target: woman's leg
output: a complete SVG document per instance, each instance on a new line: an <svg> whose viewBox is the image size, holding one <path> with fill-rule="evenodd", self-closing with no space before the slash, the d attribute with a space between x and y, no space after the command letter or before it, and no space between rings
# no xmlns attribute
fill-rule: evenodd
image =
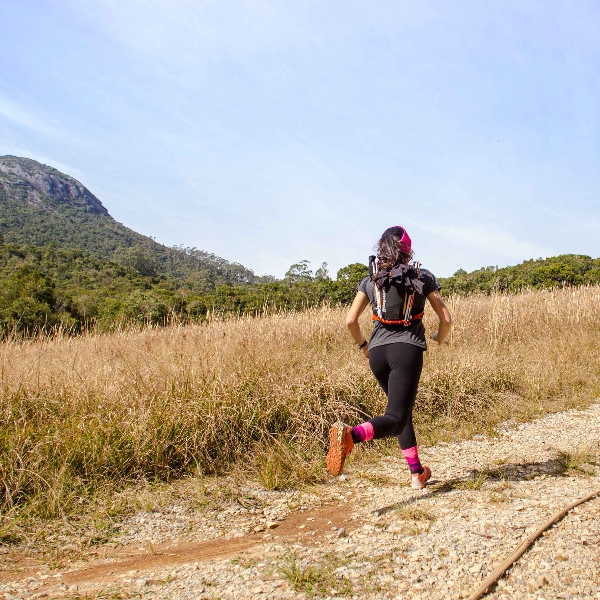
<svg viewBox="0 0 600 600"><path fill-rule="evenodd" d="M423 473L423 468L419 458L416 437L412 421L412 412L411 417L401 433L397 436L401 449L409 467L411 473Z"/></svg>
<svg viewBox="0 0 600 600"><path fill-rule="evenodd" d="M412 421L412 412L414 405L423 362L423 350L413 345L401 343L397 343L375 348L369 353L370 365L375 376L388 398L388 402L384 416L375 418L354 428L352 432L353 443L396 435L404 455L412 474L423 474L423 468L419 459L415 433Z"/></svg>
<svg viewBox="0 0 600 600"><path fill-rule="evenodd" d="M369 350L369 362L371 369L383 391L388 395L388 380L391 370L387 357L386 346L379 346ZM374 428L371 420L353 428L352 433L353 442L356 443L372 440L374 436Z"/></svg>
<svg viewBox="0 0 600 600"><path fill-rule="evenodd" d="M411 415L406 425L402 431L397 437L400 446L402 450L405 450L416 446L417 444L415 432L413 424L412 415L412 410Z"/></svg>
<svg viewBox="0 0 600 600"><path fill-rule="evenodd" d="M370 420L374 430L374 439L395 436L400 436L408 442L414 437L414 430L412 426L412 412L416 398L418 386L423 364L423 349L415 345L403 343L394 343L373 349L373 361L369 351L371 367L375 376L389 398L384 415ZM408 426L408 431L403 432ZM384 351L384 357L380 351Z"/></svg>

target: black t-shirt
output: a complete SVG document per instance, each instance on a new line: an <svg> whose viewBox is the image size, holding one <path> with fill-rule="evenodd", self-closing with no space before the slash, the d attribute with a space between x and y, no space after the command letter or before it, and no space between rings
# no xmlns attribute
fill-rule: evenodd
<svg viewBox="0 0 600 600"><path fill-rule="evenodd" d="M427 349L425 329L421 319L408 326L402 325L389 325L376 320L369 342L369 348L400 342L412 344ZM442 289L436 278L430 271L420 268L419 280L423 282L423 294L415 294L412 314L417 315L424 310L427 295L434 291ZM362 280L357 289L367 295L371 303L372 309L376 314L377 304L373 284L369 275Z"/></svg>

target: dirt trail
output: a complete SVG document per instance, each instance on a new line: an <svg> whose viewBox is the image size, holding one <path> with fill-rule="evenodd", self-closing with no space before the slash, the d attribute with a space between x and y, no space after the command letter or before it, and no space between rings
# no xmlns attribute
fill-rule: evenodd
<svg viewBox="0 0 600 600"><path fill-rule="evenodd" d="M107 564L103 564L63 574L60 579L67 584L75 584L104 580L110 577L114 579L135 569L139 575L146 571L186 563L207 561L241 552L265 542L263 535L258 532L235 539L183 544L156 548L154 553L141 555ZM322 538L325 532L330 531L332 526L337 528L348 527L347 511L341 511L339 506L326 506L299 513L293 513L273 530L271 534L273 541L279 541L305 538L311 536L311 544ZM301 534L297 527L306 523Z"/></svg>
<svg viewBox="0 0 600 600"><path fill-rule="evenodd" d="M181 564L203 562L234 555L265 543L264 532L254 532L234 539L217 539L203 542L176 544L160 544L148 552L141 553L122 548L119 552L110 553L100 561L91 560L85 568L54 573L49 584L38 587L34 595L41 598L46 594L54 596L62 596L61 590L56 594L47 594L57 586L69 586L85 584L107 585L123 576L133 572L140 578L146 572ZM305 543L312 544L320 541L325 533L329 532L332 528L352 531L348 516L349 502L343 508L339 505L329 505L290 513L286 519L273 527L268 535L274 542L301 540ZM5 582L29 578L43 570L44 565L37 560L25 559L18 569L5 571L1 574L0 581Z"/></svg>
<svg viewBox="0 0 600 600"><path fill-rule="evenodd" d="M55 572L38 565L3 574L0 590L9 598L104 596L192 599L297 598L307 594L318 597L441 599L466 597L531 532L558 509L600 487L597 453L600 443L600 403L585 410L553 414L532 423L502 426L496 438L478 436L471 440L423 449L422 456L435 475L426 491L412 491L406 484L406 469L400 457L383 457L373 466L350 462L344 477L331 481L306 505L289 508L298 498L280 493L266 493L259 504L257 498L241 499L219 516L223 530L211 530L210 523L202 525L203 540L155 543L153 552L138 549L160 517L166 519L166 529L175 529L188 514L181 511L158 516L146 513L132 517L123 531L129 544L102 558ZM537 542L486 597L498 599L600 598L600 498L576 508ZM565 469L560 450L571 456L571 469Z"/></svg>

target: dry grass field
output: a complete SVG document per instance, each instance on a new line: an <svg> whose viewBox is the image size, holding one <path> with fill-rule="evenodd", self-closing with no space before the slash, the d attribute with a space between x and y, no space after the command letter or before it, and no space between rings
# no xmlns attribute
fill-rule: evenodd
<svg viewBox="0 0 600 600"><path fill-rule="evenodd" d="M352 424L381 412L386 401L371 376L367 362L346 332L343 308L323 308L299 313L209 322L202 325L120 332L116 334L24 342L14 341L0 344L0 504L3 512L0 534L8 542L15 523L82 512L90 498L135 481L167 481L188 473L216 473L243 468L268 487L295 485L324 478L323 458L328 424L339 417ZM546 412L584 404L600 394L600 286L504 295L457 297L447 300L455 321L450 347L429 346L417 404L416 425L422 444L483 431L491 434L496 423L507 418L528 419ZM426 313L427 333L435 331L434 314ZM365 331L371 326L365 314Z"/></svg>

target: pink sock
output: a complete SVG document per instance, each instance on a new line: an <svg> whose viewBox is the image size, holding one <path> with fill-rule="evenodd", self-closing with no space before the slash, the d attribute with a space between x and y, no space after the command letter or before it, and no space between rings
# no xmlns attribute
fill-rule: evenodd
<svg viewBox="0 0 600 600"><path fill-rule="evenodd" d="M374 430L373 426L370 422L366 422L353 428L352 433L352 438L355 443L367 441L372 440L374 436Z"/></svg>
<svg viewBox="0 0 600 600"><path fill-rule="evenodd" d="M417 446L415 446L410 448L402 450L404 456L408 464L411 473L421 473L423 469L419 459Z"/></svg>

